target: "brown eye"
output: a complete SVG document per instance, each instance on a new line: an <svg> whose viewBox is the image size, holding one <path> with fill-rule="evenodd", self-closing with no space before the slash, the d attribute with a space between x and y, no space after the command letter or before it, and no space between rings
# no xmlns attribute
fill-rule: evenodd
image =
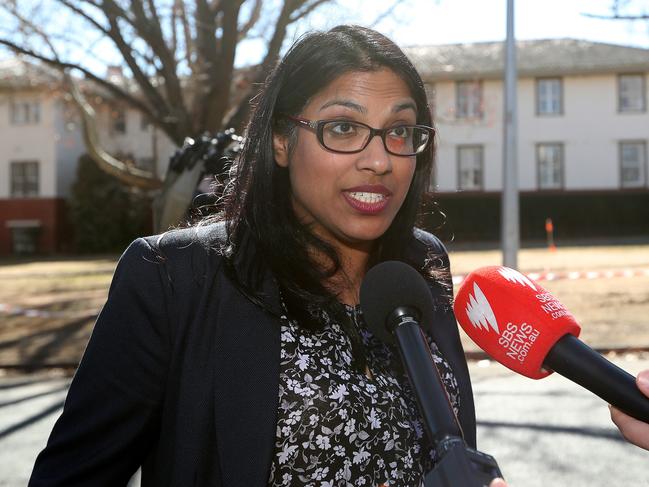
<svg viewBox="0 0 649 487"><path fill-rule="evenodd" d="M351 136L357 134L357 127L354 123L346 121L341 121L339 122L332 122L326 125L326 129L331 135L336 136Z"/></svg>

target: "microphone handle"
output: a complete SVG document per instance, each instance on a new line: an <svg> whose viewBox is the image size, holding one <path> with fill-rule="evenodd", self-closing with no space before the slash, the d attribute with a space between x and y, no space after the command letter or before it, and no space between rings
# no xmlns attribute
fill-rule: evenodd
<svg viewBox="0 0 649 487"><path fill-rule="evenodd" d="M430 350L423 336L420 326L406 309L400 307L392 316L393 328L399 351L415 395L424 424L431 440L435 445L441 439L448 436L459 437L463 436L449 400L448 395L433 361Z"/></svg>
<svg viewBox="0 0 649 487"><path fill-rule="evenodd" d="M568 334L560 338L547 355L544 361L544 365L558 373L592 392L607 402L635 418L645 422L649 423L649 398L643 395L637 387L635 378L630 374L614 364L573 335Z"/></svg>
<svg viewBox="0 0 649 487"><path fill-rule="evenodd" d="M495 459L491 456L470 448L465 443L460 426L454 413L448 396L420 326L406 307L396 309L388 320L388 326L395 335L399 351L411 384L428 434L438 454L438 465L424 477L424 487L487 487L493 479L502 475Z"/></svg>

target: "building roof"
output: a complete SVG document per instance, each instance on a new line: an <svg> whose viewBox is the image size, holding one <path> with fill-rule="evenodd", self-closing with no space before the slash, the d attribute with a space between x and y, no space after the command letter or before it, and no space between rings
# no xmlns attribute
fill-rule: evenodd
<svg viewBox="0 0 649 487"><path fill-rule="evenodd" d="M552 39L544 40L517 41L517 68L520 76L540 76L578 74L645 72L649 71L649 49L572 39ZM478 78L502 78L504 67L504 41L479 43L408 47L404 49L424 79L431 80Z"/></svg>
<svg viewBox="0 0 649 487"><path fill-rule="evenodd" d="M0 89L18 89L33 88L45 86L49 86L54 82L60 81L60 74L55 70L34 62L28 61L20 56L14 57L0 60Z"/></svg>

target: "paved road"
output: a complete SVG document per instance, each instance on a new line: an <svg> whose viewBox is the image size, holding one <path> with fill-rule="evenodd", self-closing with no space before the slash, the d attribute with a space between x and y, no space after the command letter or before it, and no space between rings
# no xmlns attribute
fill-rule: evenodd
<svg viewBox="0 0 649 487"><path fill-rule="evenodd" d="M624 442L611 421L606 404L597 397L564 378L554 374L544 379L536 381L514 374L498 364L482 368L472 365L472 376L478 421L478 445L481 450L491 454L496 458L503 473L512 487L585 486L628 487L649 486L649 452ZM649 360L628 359L615 361L619 366L632 373L649 367Z"/></svg>
<svg viewBox="0 0 649 487"><path fill-rule="evenodd" d="M479 425L478 433L480 449L495 456L511 487L649 486L649 452L631 446L622 441L610 421L607 408L602 401L561 377L553 376L537 382L514 375L495 363L486 368L471 364ZM20 487L26 484L35 456L43 446L62 405L69 378L40 376L0 378L0 487ZM649 367L649 361L624 359L616 363L632 372Z"/></svg>

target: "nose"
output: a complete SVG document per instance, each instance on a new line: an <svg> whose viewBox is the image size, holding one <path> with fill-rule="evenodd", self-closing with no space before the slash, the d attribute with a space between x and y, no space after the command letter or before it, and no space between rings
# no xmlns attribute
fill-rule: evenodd
<svg viewBox="0 0 649 487"><path fill-rule="evenodd" d="M359 153L359 158L357 164L359 170L370 171L379 174L384 174L392 171L392 157L386 150L380 135L373 136L368 145L364 150Z"/></svg>

